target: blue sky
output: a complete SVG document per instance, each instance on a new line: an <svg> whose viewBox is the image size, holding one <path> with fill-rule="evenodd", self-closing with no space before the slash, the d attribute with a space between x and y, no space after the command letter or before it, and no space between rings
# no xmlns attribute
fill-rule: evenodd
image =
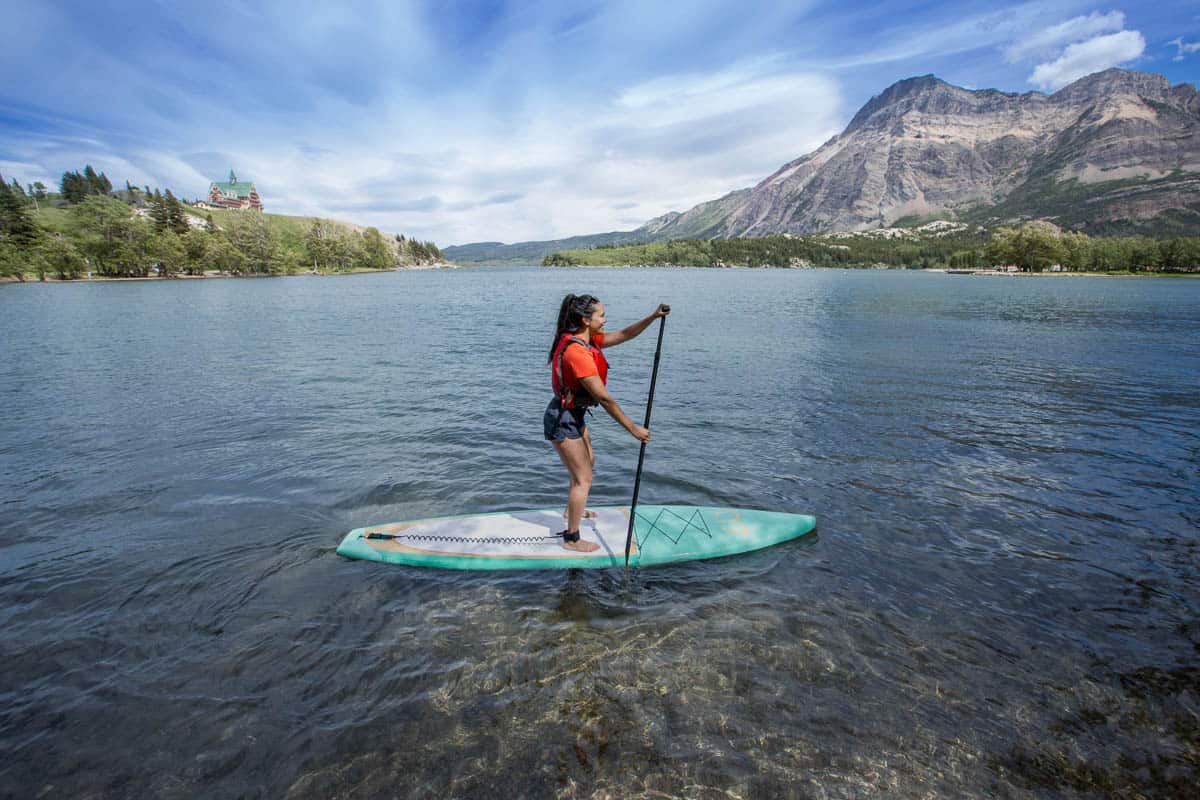
<svg viewBox="0 0 1200 800"><path fill-rule="evenodd" d="M115 182L168 187L189 200L233 169L255 181L269 211L337 218L449 244L494 240L509 242L633 228L649 219L750 185L839 132L863 103L898 79L931 73L959 86L1019 92L1055 90L1076 77L1115 65L1162 73L1173 82L1200 83L1200 3L1190 0L1111 4L1065 0L1038 2L757 2L750 0L678 2L294 2L59 2L55 0L0 0L0 75L0 174L56 186L63 171L91 163Z"/></svg>

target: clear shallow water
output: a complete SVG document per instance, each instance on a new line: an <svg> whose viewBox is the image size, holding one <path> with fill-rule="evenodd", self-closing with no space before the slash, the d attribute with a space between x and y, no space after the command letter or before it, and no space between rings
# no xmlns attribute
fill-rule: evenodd
<svg viewBox="0 0 1200 800"><path fill-rule="evenodd" d="M1200 770L1200 281L994 278L833 271L553 270L523 268L296 279L0 287L0 796L142 797L601 796L773 797L1190 795ZM567 291L593 291L606 302L614 329L671 302L642 496L645 502L743 506L816 513L818 535L747 556L633 572L492 574L423 571L343 560L333 550L351 527L441 514L555 505L565 494L564 472L539 430L548 392L544 361L558 300ZM604 417L592 425L599 456L593 503L628 503L638 453L634 440ZM635 419L641 416L655 342L652 332L612 352L611 390Z"/></svg>

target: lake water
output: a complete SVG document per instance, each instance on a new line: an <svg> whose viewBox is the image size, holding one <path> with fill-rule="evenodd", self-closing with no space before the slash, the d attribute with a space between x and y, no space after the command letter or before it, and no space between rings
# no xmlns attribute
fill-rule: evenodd
<svg viewBox="0 0 1200 800"><path fill-rule="evenodd" d="M800 797L1189 796L1200 777L1200 281L1179 279L988 278L890 272L663 269L554 270L519 267L316 278L0 286L0 797ZM670 302L642 502L751 507L817 514L817 534L750 555L631 572L451 573L345 560L333 552L346 530L363 525L448 514L553 506L565 498L565 472L540 432L549 390L545 359L560 298L568 291L597 293L615 330ZM628 503L638 444L602 413L592 423L598 455L593 504ZM634 419L642 416L655 342L654 329L611 352L610 389Z"/></svg>

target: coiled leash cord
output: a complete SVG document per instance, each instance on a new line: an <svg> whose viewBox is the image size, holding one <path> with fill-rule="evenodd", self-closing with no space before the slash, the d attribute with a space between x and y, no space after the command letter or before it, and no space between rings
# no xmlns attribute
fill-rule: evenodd
<svg viewBox="0 0 1200 800"><path fill-rule="evenodd" d="M367 533L364 538L371 540L388 540L392 541L406 539L450 543L478 543L497 544L536 543L560 538L566 541L578 541L579 533L574 534L572 538L568 536L566 531L544 536L512 537L487 537L483 538L451 536L427 534L403 534Z"/></svg>

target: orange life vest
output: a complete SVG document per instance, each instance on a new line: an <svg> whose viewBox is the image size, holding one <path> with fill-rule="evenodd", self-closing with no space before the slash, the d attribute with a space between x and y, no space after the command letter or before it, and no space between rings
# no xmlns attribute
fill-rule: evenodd
<svg viewBox="0 0 1200 800"><path fill-rule="evenodd" d="M561 338L553 356L552 387L563 408L585 408L596 404L596 402L578 380L574 381L575 386L569 386L563 375L563 355L567 347L573 343L583 346L590 352L596 366L598 375L602 383L606 384L609 365L601 349L567 332Z"/></svg>

